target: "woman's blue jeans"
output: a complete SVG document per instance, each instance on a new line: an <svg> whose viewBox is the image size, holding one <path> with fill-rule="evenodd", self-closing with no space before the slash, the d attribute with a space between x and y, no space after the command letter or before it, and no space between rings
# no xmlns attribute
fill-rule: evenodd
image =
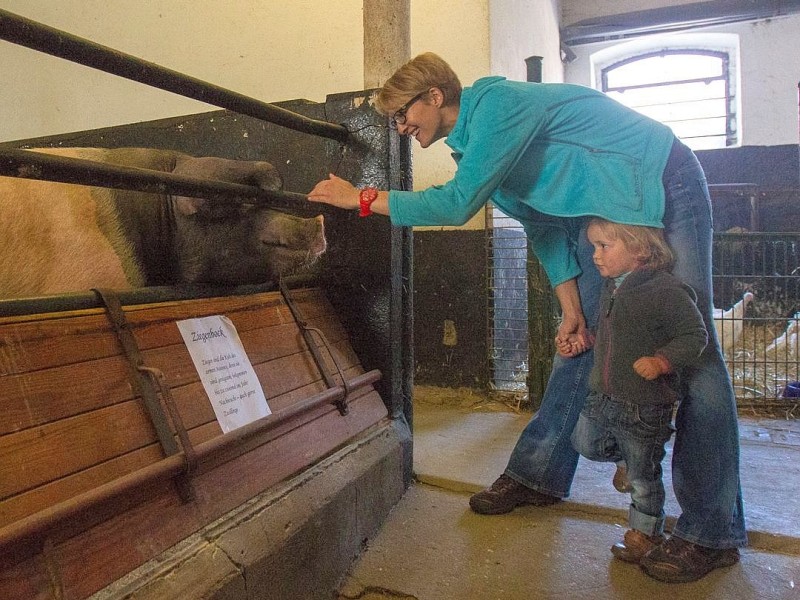
<svg viewBox="0 0 800 600"><path fill-rule="evenodd" d="M712 224L710 202L705 176L698 161L693 157L677 169L666 184L665 235L676 256L674 273L694 289L709 333L709 343L695 367L686 373L687 394L679 404L676 417L676 434L672 460L673 488L682 512L672 533L683 539L706 547L719 549L743 546L747 541L739 476L739 439L735 397L713 324L711 273ZM555 357L553 368L540 408L522 433L509 459L506 474L526 486L549 495L567 498L579 456L570 443L570 437L587 396L587 382L593 358L590 350L574 358ZM592 249L582 227L577 244L578 260L582 270L577 282L587 324L593 330L596 325L602 279L592 261Z"/></svg>

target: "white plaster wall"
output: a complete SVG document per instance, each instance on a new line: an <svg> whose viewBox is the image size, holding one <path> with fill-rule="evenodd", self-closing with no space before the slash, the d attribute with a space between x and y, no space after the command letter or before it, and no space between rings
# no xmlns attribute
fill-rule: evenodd
<svg viewBox="0 0 800 600"><path fill-rule="evenodd" d="M556 0L491 0L490 7L491 70L493 74L504 75L510 79L525 80L527 76L525 59L531 56L543 56L542 80L546 82L563 82L563 67L560 57L559 30L560 9Z"/></svg>
<svg viewBox="0 0 800 600"><path fill-rule="evenodd" d="M412 57L427 51L436 53L449 63L457 74L463 86L467 86L477 79L491 73L490 66L488 13L488 0L439 0L435 2L428 0L411 0L411 51ZM422 189L432 185L444 183L452 177L455 170L449 147L441 140L423 151L415 141L412 141L414 189ZM482 213L478 213L464 228L482 228L484 222Z"/></svg>
<svg viewBox="0 0 800 600"><path fill-rule="evenodd" d="M740 121L741 145L778 145L798 143L798 82L800 78L800 15L793 15L752 23L741 23L694 29L690 32L729 33L738 34L740 47L739 72L741 84L740 104L741 108ZM564 0L564 24L603 14L600 9L606 9L608 14L622 13L625 9L634 10L687 3L682 1L652 2L630 0L617 2L601 1L586 4L580 0ZM571 47L578 58L565 67L565 81L591 86L590 55L595 52L642 37L615 42L591 44Z"/></svg>
<svg viewBox="0 0 800 600"><path fill-rule="evenodd" d="M501 75L514 79L524 80L526 76L525 58L534 55L544 56L543 78L548 81L562 81L563 73L560 61L558 36L559 0L442 0L435 2L425 0L412 0L411 40L412 56L430 50L443 57L455 70L464 86L469 86L478 78L489 75ZM449 148L442 142L438 142L424 151L414 145L414 189L420 189L449 180L456 169ZM485 223L481 210L464 228L471 229L482 229Z"/></svg>
<svg viewBox="0 0 800 600"><path fill-rule="evenodd" d="M363 89L362 0L295 0L288 2L249 0L0 0L2 9L266 102L303 98L322 102L326 94ZM0 40L0 63L4 84L0 89L0 141L82 130L207 111L217 108L100 72Z"/></svg>
<svg viewBox="0 0 800 600"><path fill-rule="evenodd" d="M411 0L411 51L412 57L427 51L434 52L447 61L458 75L462 85L467 86L477 79L490 74L488 14L488 4L486 0L440 0L434 3L427 0ZM414 140L412 150L414 158L414 189L420 189L449 180L454 172L454 165L449 148L441 140L423 151Z"/></svg>
<svg viewBox="0 0 800 600"><path fill-rule="evenodd" d="M758 23L736 25L725 30L740 34L742 94L742 113L741 124L743 145L774 145L798 143L798 83L800 79L800 14Z"/></svg>

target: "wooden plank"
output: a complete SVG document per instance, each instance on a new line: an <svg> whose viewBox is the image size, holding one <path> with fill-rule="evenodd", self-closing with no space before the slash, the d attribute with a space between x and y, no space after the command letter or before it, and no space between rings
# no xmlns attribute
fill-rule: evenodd
<svg viewBox="0 0 800 600"><path fill-rule="evenodd" d="M133 400L97 410L74 418L57 421L37 428L29 429L0 438L0 499L32 488L144 446L156 440L155 431L141 403Z"/></svg>
<svg viewBox="0 0 800 600"><path fill-rule="evenodd" d="M11 600L53 600L50 576L44 556L40 554L36 554L29 560L8 561L4 563L0 560L0 598Z"/></svg>
<svg viewBox="0 0 800 600"><path fill-rule="evenodd" d="M124 402L0 437L0 500L135 450L156 441L155 431L142 403L135 399ZM309 353L299 353L288 357L260 364L255 370L266 396L277 395L305 386L319 377ZM176 390L175 396L180 399L186 413L178 411L188 428L195 425L197 412L185 409L198 404L211 404L199 383L188 395ZM210 416L205 406L201 410L206 415ZM350 355L350 361L354 361L356 356Z"/></svg>
<svg viewBox="0 0 800 600"><path fill-rule="evenodd" d="M35 557L20 565L11 560L0 560L0 597L34 597L49 590L49 579L45 569L55 569L62 577L65 598L83 598L97 591L248 500L334 451L354 435L378 424L386 418L386 410L379 396L373 391L354 402L349 415L344 417L333 411L237 458L195 480L197 500L189 504L181 504L173 488L168 485L148 490L147 501L65 540L54 535L53 565L45 566L40 557ZM27 595L15 595L23 589Z"/></svg>
<svg viewBox="0 0 800 600"><path fill-rule="evenodd" d="M122 474L133 472L157 461L164 456L159 444L154 443L147 446L105 462L7 498L0 502L0 527L5 527L19 520L116 479Z"/></svg>
<svg viewBox="0 0 800 600"><path fill-rule="evenodd" d="M76 311L68 313L55 313L45 321L30 320L34 316L25 316L23 321L17 322L21 317L0 319L0 376L27 372L65 364L113 356L120 353L119 345L104 312L98 308L92 311ZM198 300L129 307L124 308L126 316L141 350L167 345L183 343L174 321L188 318L224 313L233 320L239 333L255 328L294 323L291 314L279 295L272 293L249 297L239 297L207 300ZM303 290L298 303L308 319L335 314L330 304L319 291Z"/></svg>
<svg viewBox="0 0 800 600"><path fill-rule="evenodd" d="M132 399L133 393L126 359L119 356L66 365L23 374L0 377L0 412L6 416L0 424L0 435L21 430ZM296 353L305 347L297 325L292 323L251 330L241 334L243 344L252 364ZM171 386L183 385L199 379L188 352L173 323L170 328L175 330L174 345L153 348L142 353L145 364L163 370ZM326 314L315 323L331 341L339 342L345 338L345 332L336 319Z"/></svg>
<svg viewBox="0 0 800 600"><path fill-rule="evenodd" d="M344 418L333 412L250 452L195 480L197 495L197 512L203 515L204 524L210 523L255 496L336 450L356 433L380 422L386 415L386 410L376 392L366 396L352 408L351 414ZM186 516L187 506L178 502L172 489L165 492L173 501L163 500L155 506L150 501L59 545L59 568L65 587L73 598L82 598L102 588L196 531L198 527Z"/></svg>
<svg viewBox="0 0 800 600"><path fill-rule="evenodd" d="M130 400L134 397L129 376L130 368L124 358L117 356L94 361L57 367L47 370L8 376L0 379L0 410L5 416L0 425L0 434L9 434L52 422L65 419L89 410L100 409L121 402Z"/></svg>
<svg viewBox="0 0 800 600"><path fill-rule="evenodd" d="M74 472L59 476L50 475L52 479L36 486L28 484L24 491L9 493L0 502L0 528L17 520L96 487L155 462L163 457L163 452L153 436L148 445L108 459ZM182 388L183 394L175 393L174 399L187 429L192 444L196 445L223 434L209 402L197 402L196 394L203 391L200 383ZM276 413L298 402L326 390L325 383L320 379L298 388L283 390L276 396L268 399L271 409ZM320 413L336 410L328 405L308 414L305 420L316 418ZM39 473L48 467L36 462L27 467L25 472ZM350 379L364 371L356 364L344 372ZM2 474L0 481L6 480L6 473ZM285 364L275 368L288 368ZM363 395L363 391L355 395ZM60 463L57 468L60 472Z"/></svg>

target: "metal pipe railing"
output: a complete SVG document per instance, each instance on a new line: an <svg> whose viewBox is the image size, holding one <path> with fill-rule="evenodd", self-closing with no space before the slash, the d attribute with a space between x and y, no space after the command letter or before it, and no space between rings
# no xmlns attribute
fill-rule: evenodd
<svg viewBox="0 0 800 600"><path fill-rule="evenodd" d="M69 522L99 505L119 499L139 489L155 483L168 481L186 471L186 455L181 452L169 456L136 471L21 519L0 529L0 555L17 545L47 536L58 524ZM307 413L324 404L334 404L345 397L345 388L339 386L324 391L277 413L257 420L228 433L195 446L194 451L198 461L197 471L193 472L193 476L200 474L224 452L234 450L234 455L224 457L229 460L242 453L243 442L258 435L266 435L291 418ZM380 371L374 370L357 376L348 382L351 392L376 382L382 377ZM236 454L237 446L240 451Z"/></svg>
<svg viewBox="0 0 800 600"><path fill-rule="evenodd" d="M257 187L215 180L196 178L153 170L115 165L39 152L9 148L0 148L0 175L7 176L140 191L152 193L202 197L221 201L240 202L244 199L252 200L252 204L257 204L280 210L287 210L295 213L304 212L316 214L321 213L319 204L309 204L305 195L293 192L265 190Z"/></svg>
<svg viewBox="0 0 800 600"><path fill-rule="evenodd" d="M158 286L116 291L122 306L180 301L193 299L249 295L278 291L278 282L269 281L264 283L235 286L209 286L197 284L174 286ZM30 298L0 299L0 318L49 313L96 309L103 309L103 304L93 292L56 294ZM283 282L290 288L311 287L317 282L311 274L282 277Z"/></svg>
<svg viewBox="0 0 800 600"><path fill-rule="evenodd" d="M183 96L299 131L346 142L350 135L344 126L323 121L316 120L208 83L51 27L36 22L0 9L0 38L35 50Z"/></svg>

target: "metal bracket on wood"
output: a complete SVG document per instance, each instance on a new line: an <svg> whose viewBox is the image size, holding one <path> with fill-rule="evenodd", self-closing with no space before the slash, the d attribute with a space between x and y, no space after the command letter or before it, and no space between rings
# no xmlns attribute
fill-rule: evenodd
<svg viewBox="0 0 800 600"><path fill-rule="evenodd" d="M316 365L329 389L337 387L337 383L329 373L312 333L317 335L330 356L341 379L345 392L343 397L335 402L337 408L342 416L349 413L348 402L351 389L342 369L333 352L323 332L319 329L308 325L301 312L291 297L288 289L281 279L278 283L281 293L301 332Z"/></svg>
<svg viewBox="0 0 800 600"><path fill-rule="evenodd" d="M181 475L175 478L175 482L179 496L184 503L194 500L194 494L189 475L196 465L196 458L185 429L173 401L162 372L146 366L116 293L112 290L96 288L92 290L104 305L106 312L128 361L134 392L141 397L166 457L177 454L180 450L175 440L169 422L157 395L156 386L161 393L163 399L171 414L174 426L183 447L186 467Z"/></svg>
<svg viewBox="0 0 800 600"><path fill-rule="evenodd" d="M52 597L60 599L64 599L64 587L63 576L56 556L53 541L48 537L43 540L41 550L45 567L49 580Z"/></svg>

